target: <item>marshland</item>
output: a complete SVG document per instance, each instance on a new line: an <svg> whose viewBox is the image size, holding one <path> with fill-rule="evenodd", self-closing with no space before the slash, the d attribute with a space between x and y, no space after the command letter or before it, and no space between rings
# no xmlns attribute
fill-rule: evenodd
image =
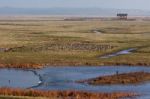
<svg viewBox="0 0 150 99"><path fill-rule="evenodd" d="M89 97L89 99L99 99L100 97L103 99L113 99L140 95L144 95L149 96L148 93L150 90L148 90L149 83L150 49L150 21L146 21L141 18L134 18L137 20L119 20L99 18L82 18L64 17L50 17L46 16L42 17L37 17L12 17L0 18L0 75L1 73L0 79L3 79L0 84L1 88L0 93L1 94L0 99L31 99L36 96L40 99L59 98L72 98L79 99L85 97ZM129 77L126 81L130 80L130 76L134 76L140 75L145 77L146 79L136 78L141 80L139 85L139 80L135 80L133 84L132 81L128 84L120 85L120 83L115 83L118 85L110 85L102 86L106 83L101 84L91 85L87 83L77 83L77 81L82 80L92 79L100 76L105 77L110 76L112 81L117 78L111 76L117 72ZM24 82L22 74L29 77L25 76L27 83L22 83ZM122 81L124 77L120 76L119 80ZM142 89L137 91L138 88L142 88ZM10 97L12 95L15 97ZM118 92L121 90L121 93ZM53 93L53 89L55 92ZM17 75L19 76L12 76Z"/></svg>
<svg viewBox="0 0 150 99"><path fill-rule="evenodd" d="M113 20L109 21L105 20L89 20L81 21L83 20L71 21L65 21L64 18L56 19L51 20L51 18L35 18L35 19L31 17L30 19L17 19L10 20L6 18L5 21L3 18L0 22L0 66L4 67L27 68L39 68L45 66L92 66L115 65L130 65L134 66L138 65L149 66L150 64L150 56L149 58L150 52L150 32L150 21L125 21ZM115 57L108 58L102 59L101 57L109 54L118 52L122 50L126 50L132 48L136 49L132 53L125 55L119 55ZM94 32L95 29L101 31L100 35Z"/></svg>

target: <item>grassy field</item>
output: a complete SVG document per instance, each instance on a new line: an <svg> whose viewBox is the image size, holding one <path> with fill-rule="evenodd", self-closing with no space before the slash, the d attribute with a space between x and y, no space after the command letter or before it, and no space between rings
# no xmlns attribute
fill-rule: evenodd
<svg viewBox="0 0 150 99"><path fill-rule="evenodd" d="M150 65L150 21L95 21L97 20L75 21L53 20L47 17L45 21L44 18L33 19L26 19L0 20L0 67L9 67L28 68L32 67L33 68L40 67L45 65L54 66L82 66L86 65L90 66L95 65L95 66L106 65L146 65L146 66ZM106 59L102 59L99 57L107 54L115 52L124 49L129 48L139 48L131 54L118 56ZM96 29L99 32L95 32Z"/></svg>

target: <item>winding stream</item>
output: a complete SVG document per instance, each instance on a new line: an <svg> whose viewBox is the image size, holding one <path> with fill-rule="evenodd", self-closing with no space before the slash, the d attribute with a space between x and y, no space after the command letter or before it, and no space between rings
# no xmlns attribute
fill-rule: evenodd
<svg viewBox="0 0 150 99"><path fill-rule="evenodd" d="M99 57L102 58L109 58L121 55L131 54L133 50L134 51L137 49L135 48L129 48L131 49L122 50L118 52L106 55Z"/></svg>
<svg viewBox="0 0 150 99"><path fill-rule="evenodd" d="M116 91L135 92L145 95L138 98L139 99L150 99L150 82L147 82L136 85L112 85L94 86L86 84L77 83L76 81L78 80L82 80L100 76L109 75L115 74L117 70L120 73L125 73L130 72L141 71L150 72L150 68L148 67L144 67L138 66L134 67L124 66L111 66L95 67L97 66L90 67L84 66L86 67L49 67L38 70L35 70L36 73L32 73L34 72L29 70L29 71L10 69L0 69L0 87L6 86L10 87L14 87L27 88L32 87L36 89L47 90L80 90L98 92L112 92ZM42 83L39 84L39 81L42 80ZM40 78L38 77L39 75L40 77ZM10 83L9 81L10 79Z"/></svg>

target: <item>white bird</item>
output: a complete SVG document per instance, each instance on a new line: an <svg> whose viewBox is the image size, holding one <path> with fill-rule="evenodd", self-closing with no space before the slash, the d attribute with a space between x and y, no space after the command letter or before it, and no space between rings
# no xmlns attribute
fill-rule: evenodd
<svg viewBox="0 0 150 99"><path fill-rule="evenodd" d="M40 84L43 82L41 81L37 82Z"/></svg>

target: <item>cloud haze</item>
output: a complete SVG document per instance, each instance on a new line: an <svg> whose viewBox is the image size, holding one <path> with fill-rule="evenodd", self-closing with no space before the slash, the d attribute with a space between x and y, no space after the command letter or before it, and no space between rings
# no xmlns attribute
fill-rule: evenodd
<svg viewBox="0 0 150 99"><path fill-rule="evenodd" d="M67 7L78 8L91 8L89 7L96 8L109 8L126 9L135 9L150 10L150 5L149 7L150 1L150 0L0 0L0 7L11 7L28 8L47 8L58 7L62 7L69 8Z"/></svg>

